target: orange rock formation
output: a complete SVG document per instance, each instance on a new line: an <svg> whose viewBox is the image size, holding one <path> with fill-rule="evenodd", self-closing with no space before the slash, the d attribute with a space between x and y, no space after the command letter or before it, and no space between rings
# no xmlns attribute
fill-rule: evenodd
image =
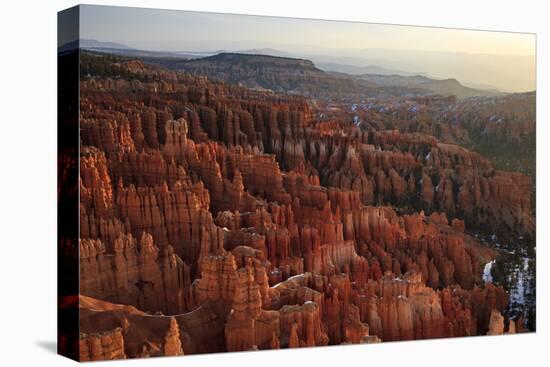
<svg viewBox="0 0 550 367"><path fill-rule="evenodd" d="M501 314L509 299L502 287L481 284L482 266L495 255L464 230L484 226L500 233L534 234L534 221L529 209L529 181L525 176L497 171L480 155L425 135L392 131L365 131L341 121L317 121L314 107L302 97L281 95L214 83L203 77L170 72L136 63L127 66L132 78L92 78L81 81L80 234L80 297L67 300L67 305L80 308L80 360L92 360L371 342L503 333L504 325Z"/></svg>

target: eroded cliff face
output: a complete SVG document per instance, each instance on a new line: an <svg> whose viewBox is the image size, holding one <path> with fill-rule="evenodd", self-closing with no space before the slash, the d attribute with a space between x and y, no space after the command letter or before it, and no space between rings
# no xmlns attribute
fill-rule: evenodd
<svg viewBox="0 0 550 367"><path fill-rule="evenodd" d="M458 146L443 143L428 135L381 131L365 131L341 121L316 121L315 106L301 97L280 95L210 82L206 79L133 64L125 66L134 77L126 79L93 78L81 81L80 233L80 298L70 301L81 309L80 355L82 360L107 359L308 346L492 334L502 333L498 317L509 301L504 289L481 281L482 266L496 255L465 231L482 225L499 233L534 235L534 220L529 209L530 184L524 175L496 171L487 159ZM510 322L509 331L521 331L521 322Z"/></svg>

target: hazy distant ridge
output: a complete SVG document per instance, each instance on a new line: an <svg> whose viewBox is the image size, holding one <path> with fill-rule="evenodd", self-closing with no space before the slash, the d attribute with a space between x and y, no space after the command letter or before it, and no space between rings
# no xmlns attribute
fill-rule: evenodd
<svg viewBox="0 0 550 367"><path fill-rule="evenodd" d="M351 93L371 93L373 88L379 87L381 95L425 95L429 94L454 95L460 98L475 96L490 96L499 94L497 90L478 89L465 86L453 78L439 80L429 77L424 73L414 73L390 69L372 64L360 66L326 62L315 62L309 59L297 57L293 54L269 48L244 50L237 52L226 52L222 51L208 52L181 51L171 52L137 50L120 43L81 39L80 48L142 59L175 70L184 70L191 73L206 75L229 83L245 85L252 88L272 89L278 91L310 94L316 88L311 83L317 83L321 86L335 88L336 94L344 93L343 79L347 81ZM274 82L275 78L283 84L278 85ZM278 77L272 73L281 73ZM403 88L402 92L395 88ZM313 56L318 59L323 57ZM303 76L308 75L308 80ZM245 69L239 68L245 65Z"/></svg>

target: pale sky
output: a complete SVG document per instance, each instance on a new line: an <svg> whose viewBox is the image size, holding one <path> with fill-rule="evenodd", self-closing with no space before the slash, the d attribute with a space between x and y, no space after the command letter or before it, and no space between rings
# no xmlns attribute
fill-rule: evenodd
<svg viewBox="0 0 550 367"><path fill-rule="evenodd" d="M426 67L434 70L408 70L416 72L424 72L439 77L459 77L469 83L490 84L504 89L518 91L534 89L536 39L534 34L465 30L332 21L180 11L82 5L80 16L80 38L121 43L133 48L161 51L213 51L217 50L236 51L257 48L271 48L300 55L323 55L337 57L359 57L376 60L378 66L386 67L385 62L392 66L414 68L406 63L409 53L420 59L414 65L415 69ZM460 74L475 64L487 69L498 69L494 77L489 74L487 80L479 80L479 75ZM478 54L477 55L460 55L461 67L453 76L453 69L444 68L450 53ZM440 53L448 54L436 64ZM500 75L501 83L496 79L496 74ZM428 58L430 62L419 61ZM377 49L378 53L368 52ZM487 61L487 55L493 56Z"/></svg>

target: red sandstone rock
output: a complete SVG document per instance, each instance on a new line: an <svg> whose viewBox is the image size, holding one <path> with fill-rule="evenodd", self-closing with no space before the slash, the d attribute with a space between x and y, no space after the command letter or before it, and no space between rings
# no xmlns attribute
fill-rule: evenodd
<svg viewBox="0 0 550 367"><path fill-rule="evenodd" d="M117 66L153 81L94 78L81 83L80 231L81 317L80 357L85 360L373 342L502 333L499 316L509 301L503 289L492 284L479 288L482 262L492 255L464 231L472 225L504 232L534 234L534 220L529 208L529 183L523 175L495 171L487 160L476 154L426 135L386 130L364 131L338 119L315 121L315 109L301 97L280 95L211 83L205 78L153 69L141 63L132 62ZM524 331L522 319L508 324L509 333ZM405 216L390 205L412 209ZM67 244L67 253L75 253L74 244Z"/></svg>
<svg viewBox="0 0 550 367"><path fill-rule="evenodd" d="M117 359L125 359L126 357L124 350L124 340L121 327L114 330L100 333L89 334L83 333L80 334L79 357L80 361L112 360Z"/></svg>
<svg viewBox="0 0 550 367"><path fill-rule="evenodd" d="M167 333L165 337L164 346L164 355L169 356L183 355L183 351L181 347L180 335L179 328L178 324L175 318L170 319L170 326Z"/></svg>
<svg viewBox="0 0 550 367"><path fill-rule="evenodd" d="M114 254L108 254L101 240L81 239L80 244L80 290L82 294L93 297L100 297L108 301L133 305L146 310L159 311L167 313L180 313L187 309L185 295L191 283L189 269L173 251L171 247L167 247L161 251L160 255L157 247L153 244L151 235L144 232L139 245L132 235L121 235L114 243Z"/></svg>
<svg viewBox="0 0 550 367"><path fill-rule="evenodd" d="M487 335L500 335L504 333L504 318L500 313L498 310L492 310L489 325L489 331L488 329Z"/></svg>

